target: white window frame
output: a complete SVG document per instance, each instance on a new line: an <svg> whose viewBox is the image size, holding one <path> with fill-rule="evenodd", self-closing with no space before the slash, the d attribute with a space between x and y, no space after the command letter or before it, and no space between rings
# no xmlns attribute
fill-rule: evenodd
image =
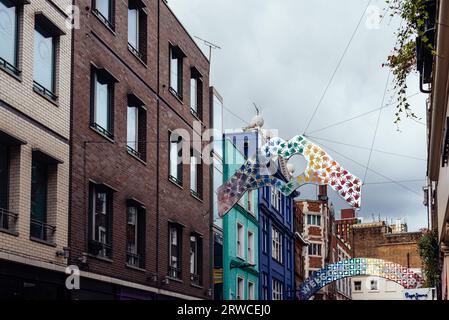
<svg viewBox="0 0 449 320"><path fill-rule="evenodd" d="M283 262L282 251L282 236L280 231L273 226L272 227L272 258L281 263Z"/></svg>
<svg viewBox="0 0 449 320"><path fill-rule="evenodd" d="M277 210L278 211L280 211L281 207L281 196L280 191L273 187L271 189L271 206Z"/></svg>
<svg viewBox="0 0 449 320"><path fill-rule="evenodd" d="M248 280L247 296L247 300L255 300L255 283L251 281Z"/></svg>
<svg viewBox="0 0 449 320"><path fill-rule="evenodd" d="M244 300L244 282L245 282L243 277L239 276L237 276L236 283L236 297L235 295L236 300ZM240 285L241 283L241 287Z"/></svg>
<svg viewBox="0 0 449 320"><path fill-rule="evenodd" d="M254 258L255 253L254 246L254 234L252 231L248 230L247 239L248 244L247 245L247 259L249 263L254 264L255 256Z"/></svg>
<svg viewBox="0 0 449 320"><path fill-rule="evenodd" d="M377 279L374 279L370 280L370 291L379 291L379 281Z"/></svg>
<svg viewBox="0 0 449 320"><path fill-rule="evenodd" d="M237 247L236 245L237 253L237 257L244 259L244 239L245 229L243 224L239 222L237 222L236 231L236 239Z"/></svg>
<svg viewBox="0 0 449 320"><path fill-rule="evenodd" d="M283 298L283 283L273 278L272 281L272 300L282 300Z"/></svg>

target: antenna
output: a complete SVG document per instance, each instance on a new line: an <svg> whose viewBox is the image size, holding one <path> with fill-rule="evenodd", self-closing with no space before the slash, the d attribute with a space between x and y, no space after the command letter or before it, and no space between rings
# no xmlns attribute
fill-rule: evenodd
<svg viewBox="0 0 449 320"><path fill-rule="evenodd" d="M253 102L253 104L256 110L256 115L259 115L260 113L260 111L257 105L255 105L257 104Z"/></svg>
<svg viewBox="0 0 449 320"><path fill-rule="evenodd" d="M193 36L203 42L208 48L209 46L209 63L211 62L212 54L212 49L221 49L221 47L211 42L201 38L197 36Z"/></svg>

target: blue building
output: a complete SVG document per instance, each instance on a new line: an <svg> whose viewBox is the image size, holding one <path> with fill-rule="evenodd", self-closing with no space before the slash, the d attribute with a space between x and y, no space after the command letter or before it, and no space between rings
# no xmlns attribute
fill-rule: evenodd
<svg viewBox="0 0 449 320"><path fill-rule="evenodd" d="M282 194L276 189L269 187L259 189L258 195L259 249L259 300L287 300L294 299L294 254L295 250L294 243L294 228L293 230L294 204L293 200L298 194L296 192L287 197ZM226 137L230 139L236 147L245 157L252 157L265 142L264 138L261 131L257 129L234 133L227 133ZM278 164L278 169L275 176L285 181L289 180L285 162L281 159Z"/></svg>

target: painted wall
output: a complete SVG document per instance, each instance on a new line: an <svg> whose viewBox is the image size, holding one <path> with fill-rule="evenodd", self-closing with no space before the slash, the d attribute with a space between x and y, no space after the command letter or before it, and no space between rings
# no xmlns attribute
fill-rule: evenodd
<svg viewBox="0 0 449 320"><path fill-rule="evenodd" d="M282 299L293 299L294 295L294 243L293 220L293 200L294 196L286 197L281 194L281 207L278 212L271 204L271 188L268 187L259 189L258 196L259 238L259 298L262 300L271 300L272 296L272 281L274 279L282 283L283 289ZM265 143L259 131L254 131L231 133L226 134L229 140L234 142L238 150L243 154L247 153L249 157L253 156L261 145ZM280 232L282 241L282 264L272 258L272 227L274 227ZM278 172L278 177L285 180L285 178Z"/></svg>
<svg viewBox="0 0 449 320"><path fill-rule="evenodd" d="M235 205L223 218L223 296L225 300L233 300L237 299L237 282L239 277L244 280L243 293L241 299L245 300L249 299L248 288L248 282L254 283L254 298L258 299L259 282L258 279L258 230L257 209L252 215L248 210L248 193L246 193L240 203ZM243 164L245 160L242 154L236 149L231 140L225 139L223 148L224 152L224 168L223 172L224 180L226 180ZM243 225L243 256L238 256L237 249L237 224ZM253 232L253 261L249 261L248 252L248 231ZM252 201L254 208L257 208L258 192L254 191L252 194ZM249 263L254 266L248 266Z"/></svg>

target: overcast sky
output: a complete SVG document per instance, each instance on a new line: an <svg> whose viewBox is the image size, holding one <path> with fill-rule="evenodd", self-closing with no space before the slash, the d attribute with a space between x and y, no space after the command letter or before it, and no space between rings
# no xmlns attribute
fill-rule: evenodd
<svg viewBox="0 0 449 320"><path fill-rule="evenodd" d="M368 2L363 0L344 0L340 1L320 0L169 0L170 6L192 36L198 36L219 45L222 49L213 51L211 82L223 96L226 107L248 122L254 116L253 101L261 108L266 128L278 129L280 137L287 139L297 134L303 133L326 86ZM365 116L325 130L314 131L380 107L388 75L388 68L381 68L395 43L394 33L400 22L386 17L378 28L373 28L375 7L370 7L347 52L334 79L307 132L311 140L320 145L343 166L363 180L366 168L338 154L338 152L363 165L367 165L379 112L374 112ZM427 225L426 209L423 205L422 187L425 183L426 161L425 95L419 94L410 99L415 111L422 119L420 123L407 119L402 120L399 132L394 124L394 106L383 109L374 149L406 155L419 159L411 159L373 151L369 168L395 181L423 180L402 183L402 187L369 170L362 193L362 208L358 215L371 222L373 214L387 219L406 218L411 232ZM225 128L240 128L246 124L225 110ZM412 75L409 84L409 95L419 93L418 76ZM337 211L348 206L331 191L330 196ZM314 197L313 187L300 188L303 197ZM391 80L384 104L394 101ZM382 10L384 6L383 0L372 0L371 4ZM317 138L365 147L369 150L346 146ZM301 160L292 159L297 168L296 174L303 170ZM209 49L197 41L206 53Z"/></svg>

